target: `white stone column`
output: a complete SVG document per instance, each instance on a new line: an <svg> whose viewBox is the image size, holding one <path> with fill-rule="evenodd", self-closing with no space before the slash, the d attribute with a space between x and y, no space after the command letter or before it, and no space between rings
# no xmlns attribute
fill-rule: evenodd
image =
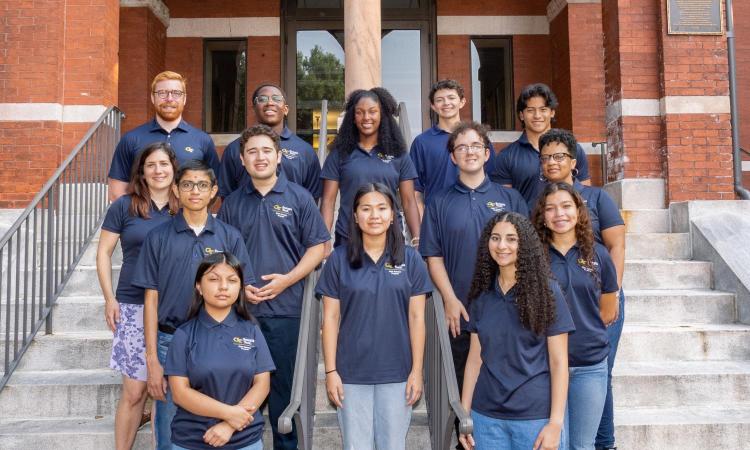
<svg viewBox="0 0 750 450"><path fill-rule="evenodd" d="M381 9L380 0L344 0L345 55L345 91L347 95L355 89L368 89L382 84L381 77Z"/></svg>

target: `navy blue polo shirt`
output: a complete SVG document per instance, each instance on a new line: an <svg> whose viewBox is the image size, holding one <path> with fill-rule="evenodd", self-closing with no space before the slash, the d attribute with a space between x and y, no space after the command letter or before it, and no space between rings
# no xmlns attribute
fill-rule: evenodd
<svg viewBox="0 0 750 450"><path fill-rule="evenodd" d="M349 228L352 214L354 197L361 186L368 183L381 183L387 186L398 199L399 182L417 179L417 173L411 160L406 153L397 157L385 154L377 146L368 152L357 146L348 156L340 150L334 150L328 155L324 164L321 178L339 182L340 204L335 232L347 240L349 235Z"/></svg>
<svg viewBox="0 0 750 450"><path fill-rule="evenodd" d="M179 164L189 160L203 160L219 177L219 161L213 141L208 134L199 129L192 126L183 120L170 133L165 130L153 119L125 134L116 147L109 173L109 178L127 182L130 178L132 166L139 152L149 145L158 142L166 142L170 144L175 153Z"/></svg>
<svg viewBox="0 0 750 450"><path fill-rule="evenodd" d="M192 389L225 404L237 405L251 388L254 376L260 373L274 371L275 367L266 342L258 326L252 322L239 317L232 307L228 316L221 322L216 321L202 308L197 316L185 323L176 330L169 348L164 371L164 375L187 377ZM179 406L172 422L172 442L181 447L192 449L213 449L202 440L205 432L222 420L196 415ZM252 423L240 431L235 431L231 438L222 448L231 449L240 449L255 443L262 437L264 421L260 408L254 412Z"/></svg>
<svg viewBox="0 0 750 450"><path fill-rule="evenodd" d="M199 236L189 227L181 211L172 220L153 229L146 237L139 257L133 282L137 286L158 291L158 319L160 324L177 328L186 321L188 311L192 301L196 271L204 256L218 252L228 252L236 256L243 266L244 285L255 283L255 275L249 260L243 239L236 229L216 219L210 213L204 229Z"/></svg>
<svg viewBox="0 0 750 450"><path fill-rule="evenodd" d="M146 219L136 215L131 215L129 209L133 198L129 195L120 196L109 208L102 225L102 229L119 235L123 256L123 260L117 287L115 294L117 301L121 303L144 305L144 290L131 284L142 244L147 234L154 228L172 219L168 205L159 210L152 202L149 213L150 217Z"/></svg>
<svg viewBox="0 0 750 450"><path fill-rule="evenodd" d="M412 358L409 328L409 305L410 297L431 292L433 288L424 261L412 247L406 247L404 264L392 266L387 250L375 263L365 254L362 268L354 269L349 265L346 245L335 248L324 267L316 288L316 294L339 300L341 317L337 344L336 369L345 384L376 384L406 382L412 367Z"/></svg>
<svg viewBox="0 0 750 450"><path fill-rule="evenodd" d="M310 192L317 202L322 193L322 184L320 180L321 169L319 160L312 146L285 127L280 136L281 151L283 156L281 164L281 168L289 180L301 185ZM240 139L238 138L230 143L225 149L222 156L219 180L219 194L223 199L239 188L246 186L251 179L240 159Z"/></svg>
<svg viewBox="0 0 750 450"><path fill-rule="evenodd" d="M444 189L453 185L458 177L458 168L451 160L450 153L447 148L448 141L451 134L438 126L438 124L418 135L411 144L410 156L419 177L415 181L415 189L424 194L426 205L436 194ZM485 171L490 172L494 166L496 155L491 143L489 159L485 164Z"/></svg>
<svg viewBox="0 0 750 450"><path fill-rule="evenodd" d="M470 189L459 180L452 186L437 194L426 208L421 227L419 251L425 257L443 257L448 276L457 298L468 308L468 295L473 275L480 236L487 222L498 213L508 211L516 212L528 217L528 211L524 200L516 190L493 183L486 176L484 182L475 189ZM466 330L467 323L461 317L461 329Z"/></svg>
<svg viewBox="0 0 750 450"><path fill-rule="evenodd" d="M308 248L326 242L330 239L330 234L311 195L302 187L287 180L285 175L281 173L274 187L263 197L251 183L235 191L226 198L218 214L218 218L240 230L248 252L253 269L259 278L254 285L261 287L268 283L259 276L275 273L285 274L290 272L299 262ZM250 307L255 317L300 317L304 287L304 278L286 289L274 299Z"/></svg>
<svg viewBox="0 0 750 450"><path fill-rule="evenodd" d="M503 184L509 184L521 193L529 205L541 194L544 184L540 183L541 175L540 154L528 140L525 131L518 139L503 149L495 160L495 167L491 174L493 181ZM587 157L582 147L578 145L576 150L577 170L576 179L582 181L590 179Z"/></svg>
<svg viewBox="0 0 750 450"><path fill-rule="evenodd" d="M551 399L551 383L547 341L547 337L570 332L576 330L569 310L560 288L554 280L549 280L555 301L555 320L543 336L536 335L521 324L515 299L516 285L503 295L496 281L492 291L488 290L472 302L470 312L469 332L477 334L480 342L482 363L475 388L471 408L481 414L498 419L525 420L545 419L550 417Z"/></svg>
<svg viewBox="0 0 750 450"><path fill-rule="evenodd" d="M606 248L599 244L595 244L595 260L592 268L585 267L578 245L574 246L564 256L552 246L549 247L551 269L559 284L566 299L576 329L569 334L569 365L573 367L593 365L602 361L609 354L609 342L605 325L600 318L600 299L602 294L618 292L617 276L614 264ZM594 272L598 280L593 278Z"/></svg>

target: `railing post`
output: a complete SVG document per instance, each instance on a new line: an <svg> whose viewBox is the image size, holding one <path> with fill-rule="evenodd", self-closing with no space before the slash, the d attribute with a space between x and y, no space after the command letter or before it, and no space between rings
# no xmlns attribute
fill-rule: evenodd
<svg viewBox="0 0 750 450"><path fill-rule="evenodd" d="M321 105L321 122L319 132L318 158L322 168L327 152L327 132L328 126L327 122L328 110L328 101L324 98Z"/></svg>
<svg viewBox="0 0 750 450"><path fill-rule="evenodd" d="M52 305L54 291L54 278L55 266L54 242L55 238L54 213L53 200L56 196L56 183L51 186L47 199L47 214L48 218L47 223L47 230L46 251L47 255L46 268L46 281L45 308L49 311ZM48 313L45 320L45 334L52 334L52 315Z"/></svg>

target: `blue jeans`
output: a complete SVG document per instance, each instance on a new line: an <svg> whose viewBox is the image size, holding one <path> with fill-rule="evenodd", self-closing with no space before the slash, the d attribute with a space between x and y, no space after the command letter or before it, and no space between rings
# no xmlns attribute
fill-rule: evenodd
<svg viewBox="0 0 750 450"><path fill-rule="evenodd" d="M596 435L607 395L607 386L608 370L607 357L600 362L589 366L569 367L568 404L565 423L568 431L569 450L593 450Z"/></svg>
<svg viewBox="0 0 750 450"><path fill-rule="evenodd" d="M337 413L343 440L343 450L404 450L406 446L406 438L410 423L412 411L412 407L406 404L406 382L368 385L343 384L344 393L343 408L339 408Z"/></svg>
<svg viewBox="0 0 750 450"><path fill-rule="evenodd" d="M472 410L471 415L473 422L473 435L476 450L531 450L540 432L549 421L549 419L540 419L520 420L498 419L486 416ZM565 427L561 431L559 449L566 450Z"/></svg>
<svg viewBox="0 0 750 450"><path fill-rule="evenodd" d="M262 439L260 439L254 443L242 448L238 449L239 450L263 450L263 443ZM177 446L176 444L172 444L172 450L190 450L185 448ZM205 445L208 446L208 444Z"/></svg>
<svg viewBox="0 0 750 450"><path fill-rule="evenodd" d="M624 309L625 298L622 288L619 293L619 302L620 314L618 320L607 328L607 332L610 346L610 351L608 357L608 368L607 395L595 442L596 448L613 448L615 444L614 403L612 393L612 372L625 318L625 307Z"/></svg>
<svg viewBox="0 0 750 450"><path fill-rule="evenodd" d="M152 417L157 450L171 450L174 448L171 439L171 422L176 413L177 408L172 399L171 392L167 389L166 401L155 401L155 417ZM157 350L159 363L164 367L166 360L167 352L172 340L173 335L166 333L158 332L158 343Z"/></svg>

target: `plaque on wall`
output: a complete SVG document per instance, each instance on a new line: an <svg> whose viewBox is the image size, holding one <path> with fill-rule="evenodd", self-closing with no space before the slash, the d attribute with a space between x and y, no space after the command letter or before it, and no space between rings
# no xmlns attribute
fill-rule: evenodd
<svg viewBox="0 0 750 450"><path fill-rule="evenodd" d="M668 34L723 34L723 28L721 0L667 0L668 30Z"/></svg>

